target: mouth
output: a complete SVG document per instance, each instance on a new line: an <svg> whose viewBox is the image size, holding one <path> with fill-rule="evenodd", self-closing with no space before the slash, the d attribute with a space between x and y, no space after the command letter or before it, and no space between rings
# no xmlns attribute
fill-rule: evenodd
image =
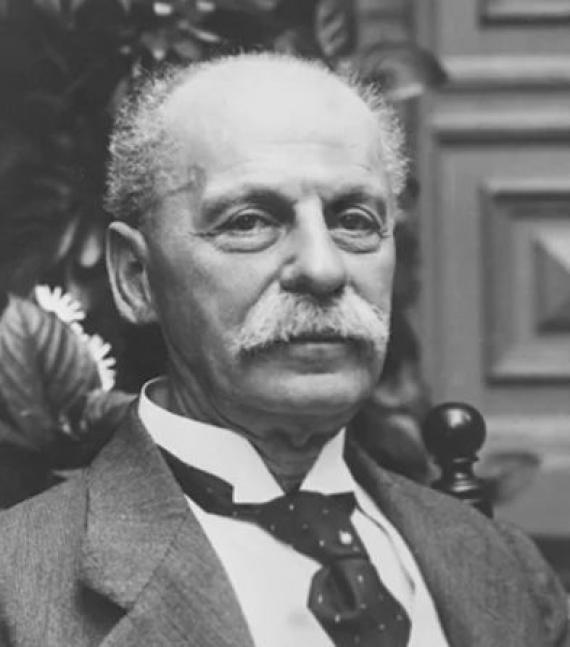
<svg viewBox="0 0 570 647"><path fill-rule="evenodd" d="M311 333L307 334L296 335L288 339L286 343L299 344L338 344L340 343L345 344L352 340L345 337L343 337L337 334L317 333Z"/></svg>
<svg viewBox="0 0 570 647"><path fill-rule="evenodd" d="M248 349L241 354L249 356L263 355L274 352L283 353L292 353L296 356L312 356L316 353L320 356L331 353L344 355L349 349L366 348L370 345L366 340L353 336L346 336L336 333L321 332L319 333L307 333L295 334L285 339L275 339Z"/></svg>

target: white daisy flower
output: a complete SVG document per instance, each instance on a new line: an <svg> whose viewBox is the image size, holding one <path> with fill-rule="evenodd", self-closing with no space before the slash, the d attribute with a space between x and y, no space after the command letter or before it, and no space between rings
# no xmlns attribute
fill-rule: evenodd
<svg viewBox="0 0 570 647"><path fill-rule="evenodd" d="M36 301L43 310L53 313L59 320L68 325L71 329L85 344L96 365L101 384L101 390L110 391L115 385L116 372L115 368L116 360L111 354L111 345L103 340L99 335L88 335L84 330L80 322L85 319L85 314L79 302L69 294L63 291L61 287L57 286L52 289L48 286L42 285L35 288L34 293Z"/></svg>
<svg viewBox="0 0 570 647"><path fill-rule="evenodd" d="M69 325L75 324L84 319L86 315L82 308L80 303L69 294L64 292L61 287L57 286L52 289L46 285L40 285L35 287L34 293L37 302L40 307L46 311L54 313L61 321Z"/></svg>
<svg viewBox="0 0 570 647"><path fill-rule="evenodd" d="M111 349L111 345L103 340L98 334L93 335L84 335L87 345L92 356L95 359L101 383L101 389L105 391L110 391L115 384L116 370L115 372L116 359L110 355Z"/></svg>

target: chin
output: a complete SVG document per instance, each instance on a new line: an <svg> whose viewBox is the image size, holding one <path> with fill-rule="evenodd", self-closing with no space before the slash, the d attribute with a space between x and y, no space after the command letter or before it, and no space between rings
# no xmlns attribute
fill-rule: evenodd
<svg viewBox="0 0 570 647"><path fill-rule="evenodd" d="M289 415L293 413L297 415L336 417L350 419L363 402L370 395L375 381L368 375L362 375L340 376L334 373L329 375L304 375L265 381L258 391L258 401L265 404L264 408L282 412Z"/></svg>

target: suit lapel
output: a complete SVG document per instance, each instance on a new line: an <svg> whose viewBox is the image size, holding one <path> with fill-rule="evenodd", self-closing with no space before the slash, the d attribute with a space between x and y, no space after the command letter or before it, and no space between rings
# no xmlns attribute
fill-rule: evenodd
<svg viewBox="0 0 570 647"><path fill-rule="evenodd" d="M519 564L492 524L478 512L445 496L408 482L379 468L352 440L346 446L346 457L356 478L375 500L378 506L403 536L412 552L434 601L450 647L535 647L544 643L544 636L540 632L541 623L528 592Z"/></svg>
<svg viewBox="0 0 570 647"><path fill-rule="evenodd" d="M159 645L200 645L204 647L254 647L245 621L223 567L156 448L132 410L129 417L94 461L88 472L88 507L86 532L82 548L80 577L87 587L110 600L127 612L103 642L104 647L146 644Z"/></svg>
<svg viewBox="0 0 570 647"><path fill-rule="evenodd" d="M127 612L102 643L105 647L196 645L203 647L253 647L253 643L237 601L222 566L153 443L133 412L97 457L88 471L88 513L79 574L84 584ZM481 514L446 497L407 482L380 469L354 442L347 442L346 455L355 476L402 535L412 551L436 605L450 647L534 647L543 642L538 614L528 595L518 563L491 524Z"/></svg>

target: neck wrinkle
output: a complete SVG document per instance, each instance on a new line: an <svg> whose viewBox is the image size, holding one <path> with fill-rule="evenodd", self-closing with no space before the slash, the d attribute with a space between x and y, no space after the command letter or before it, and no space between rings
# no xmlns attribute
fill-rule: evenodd
<svg viewBox="0 0 570 647"><path fill-rule="evenodd" d="M268 470L283 491L287 494L300 486L319 456L323 447L339 429L329 433L322 433L312 437L316 440L305 443L306 447L301 450L286 442L287 435L278 431L255 435L230 423L217 413L215 407L209 406L210 412L215 412L215 416L205 414L205 409L196 407L197 398L187 399L186 395L187 389L176 388L177 383L170 374L165 385L156 393L158 404L176 414L191 418L204 423L211 424L225 428L245 438L253 447L259 455ZM279 442L274 441L279 435Z"/></svg>

